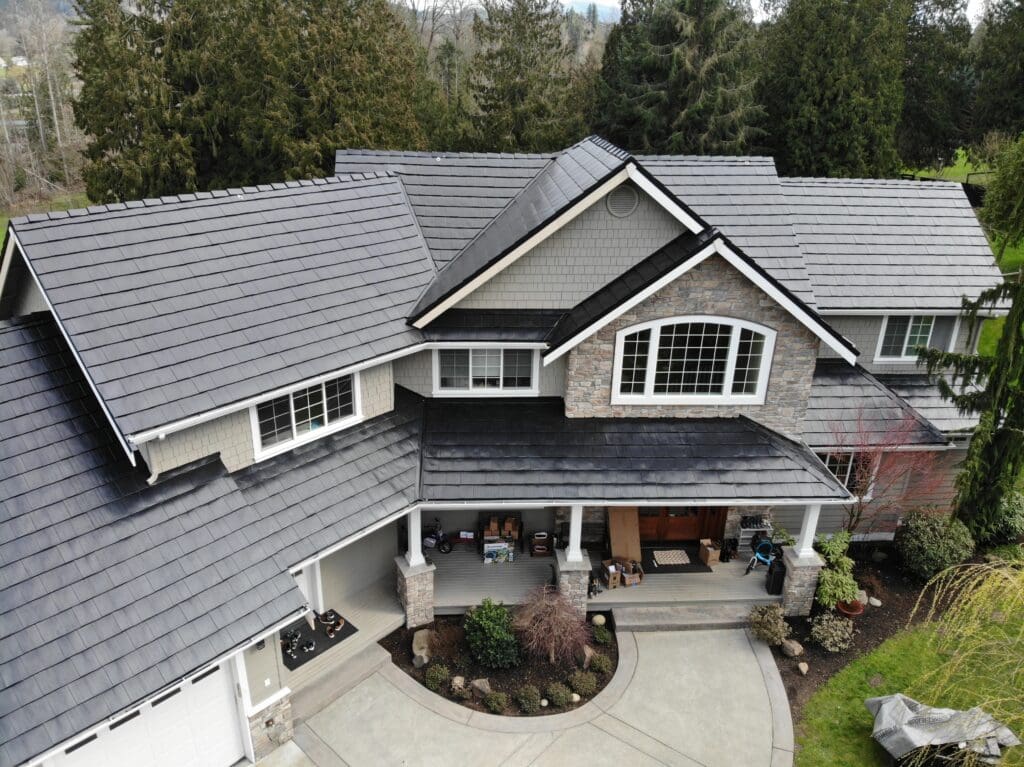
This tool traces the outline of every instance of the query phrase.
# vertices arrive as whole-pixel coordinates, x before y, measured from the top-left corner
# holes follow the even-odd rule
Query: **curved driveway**
[[[390,663],[296,728],[295,740],[275,752],[265,763],[269,767],[357,767],[364,765],[416,765],[444,767],[496,764],[515,766],[604,767],[667,765],[718,767],[789,767],[792,763],[792,728],[785,692],[769,649],[740,630],[620,633],[620,666],[613,681],[590,703],[564,714],[541,717],[500,717],[474,712],[432,694]]]

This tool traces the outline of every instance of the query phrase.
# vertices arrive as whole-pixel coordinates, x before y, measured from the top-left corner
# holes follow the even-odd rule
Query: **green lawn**
[[[989,170],[988,165],[974,165],[968,161],[966,151],[962,148],[957,150],[954,164],[944,167],[940,172],[930,168],[922,169],[905,169],[905,173],[911,173],[917,176],[959,182],[966,182],[969,173],[984,172]],[[982,183],[986,180],[984,176],[976,176],[971,179],[972,183]]]
[[[990,355],[995,353],[996,345],[1001,334],[1005,318],[998,318],[984,322],[981,331],[978,347],[980,353]],[[1024,268],[1024,244],[1013,248],[1007,248],[999,267],[1007,273]]]
[[[72,194],[59,195],[47,200],[37,201],[16,206],[14,208],[0,209],[0,232],[6,231],[7,224],[10,218],[33,213],[72,209],[85,207],[91,204],[85,193],[70,193]]]

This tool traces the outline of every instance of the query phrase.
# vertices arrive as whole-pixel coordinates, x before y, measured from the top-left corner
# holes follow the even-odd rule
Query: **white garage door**
[[[129,716],[100,731],[95,738],[72,748],[70,753],[62,753],[47,763],[53,767],[115,767],[121,765],[141,765],[156,767],[228,767],[244,757],[239,715],[234,696],[234,679],[227,663],[190,682],[185,683],[143,707],[138,713]]]

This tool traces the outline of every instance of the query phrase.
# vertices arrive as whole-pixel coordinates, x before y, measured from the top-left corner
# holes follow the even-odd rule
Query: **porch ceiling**
[[[565,418],[560,399],[521,401],[440,400],[426,402],[422,458],[422,498],[427,501],[549,501],[571,499],[622,501],[654,500],[685,503],[740,500],[844,500],[850,497],[807,447],[787,439],[745,418],[690,419],[646,418],[600,419]]]

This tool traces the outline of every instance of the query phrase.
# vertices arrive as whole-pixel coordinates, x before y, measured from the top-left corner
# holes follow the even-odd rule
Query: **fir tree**
[[[972,134],[976,142],[982,141],[987,133],[995,131],[1015,136],[1024,130],[1024,2],[1020,0],[994,0],[988,4],[978,31],[973,66],[977,81],[972,118]]]
[[[907,0],[790,0],[766,34],[764,71],[760,80],[761,101],[767,109],[771,148],[782,173],[789,175],[884,177],[894,175],[900,167],[895,136],[903,104],[902,80],[906,24],[910,12]]]

